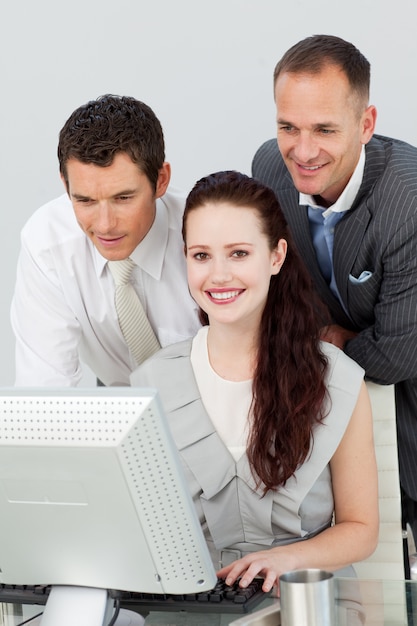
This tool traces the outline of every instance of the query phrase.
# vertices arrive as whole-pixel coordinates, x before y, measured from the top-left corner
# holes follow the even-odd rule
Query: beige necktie
[[[120,261],[109,261],[108,265],[115,282],[115,305],[120,327],[126,342],[135,360],[138,365],[158,350],[160,346],[139,299],[130,281],[131,276],[135,265],[132,259],[128,258]]]

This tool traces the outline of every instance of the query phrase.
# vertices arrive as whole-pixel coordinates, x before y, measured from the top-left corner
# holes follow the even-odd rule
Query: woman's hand
[[[225,580],[226,584],[232,585],[240,578],[239,586],[243,588],[247,587],[255,577],[259,576],[265,579],[262,588],[263,592],[269,592],[275,585],[278,589],[279,577],[283,572],[296,568],[295,562],[290,563],[291,559],[285,557],[280,548],[270,548],[272,549],[252,553],[245,556],[229,565],[224,567],[217,572],[218,577]]]
[[[373,439],[373,424],[371,406],[365,382],[362,387],[348,426],[330,462],[335,508],[335,523],[316,535],[307,539],[248,554],[218,571],[217,575],[231,585],[240,577],[240,587],[247,587],[256,576],[264,577],[263,590],[268,593],[275,584],[278,588],[279,577],[285,572],[303,568],[316,568],[334,571],[366,558],[374,551],[377,544],[379,524],[377,486],[378,482]]]

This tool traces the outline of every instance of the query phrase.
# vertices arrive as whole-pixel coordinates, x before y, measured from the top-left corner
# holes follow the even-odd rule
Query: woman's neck
[[[209,327],[207,341],[209,361],[214,371],[221,377],[229,381],[238,382],[252,379],[256,362],[256,345],[257,341],[252,332],[235,328],[226,327],[214,325]]]

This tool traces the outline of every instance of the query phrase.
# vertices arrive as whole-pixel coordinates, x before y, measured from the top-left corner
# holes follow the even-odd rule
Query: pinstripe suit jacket
[[[345,351],[365,369],[367,378],[381,384],[395,384],[400,473],[401,484],[411,498],[417,501],[417,148],[403,142],[386,137],[375,135],[366,146],[366,159],[363,181],[352,207],[335,227],[333,263],[338,290],[349,315],[347,315],[321,275],[312,243],[306,207],[298,204],[299,196],[281,156],[275,139],[266,142],[258,149],[252,164],[253,176],[273,188],[289,224],[296,245],[311,275],[322,300],[327,304],[335,323],[359,332],[358,336],[347,343]]]

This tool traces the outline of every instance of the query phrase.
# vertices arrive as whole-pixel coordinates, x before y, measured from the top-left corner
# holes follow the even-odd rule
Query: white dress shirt
[[[16,339],[16,386],[77,386],[82,376],[82,362],[86,363],[105,385],[129,385],[129,375],[136,366],[121,333],[114,304],[114,282],[106,261],[78,225],[69,197],[65,194],[36,210],[22,230],[16,283],[11,312],[11,320]],[[200,327],[196,305],[189,294],[181,229],[185,197],[171,188],[156,204],[156,218],[149,232],[130,256],[138,267],[134,269],[133,282],[152,326],[162,347],[194,335]]]

